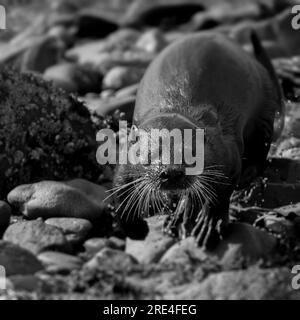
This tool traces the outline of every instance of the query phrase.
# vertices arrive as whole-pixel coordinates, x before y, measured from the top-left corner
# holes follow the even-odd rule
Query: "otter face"
[[[124,215],[129,218],[137,215],[144,216],[162,212],[166,207],[170,210],[178,205],[181,199],[188,198],[195,210],[199,210],[205,203],[218,201],[219,190],[228,186],[229,182],[227,176],[228,169],[225,165],[228,157],[222,136],[216,128],[210,127],[205,129],[204,135],[198,135],[203,139],[197,140],[196,127],[190,122],[185,121],[175,116],[159,117],[140,125],[139,129],[144,131],[149,139],[143,144],[144,148],[140,148],[140,162],[135,164],[130,163],[119,166],[115,181],[119,205],[117,209]],[[184,139],[185,130],[191,130],[190,139]],[[150,135],[153,129],[159,130],[159,137]],[[135,146],[138,141],[133,141],[130,146]],[[181,135],[182,141],[178,143]],[[185,155],[190,154],[190,158]]]

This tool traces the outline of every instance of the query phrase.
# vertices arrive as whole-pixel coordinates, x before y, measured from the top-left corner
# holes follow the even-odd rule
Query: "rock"
[[[132,67],[119,66],[112,68],[105,76],[103,80],[103,88],[106,89],[119,89],[136,83],[139,82],[144,74],[145,70],[144,68],[136,67]]]
[[[77,32],[77,28],[71,26],[69,27],[61,25],[57,25],[50,28],[47,33],[49,37],[59,40],[66,44],[68,46],[69,46],[73,45],[74,41],[75,33]],[[58,61],[56,61],[54,64],[58,63]]]
[[[120,98],[131,97],[136,96],[139,84],[134,84],[127,87],[121,89],[116,92],[115,96],[116,98]]]
[[[293,137],[286,139],[281,142],[277,148],[276,154],[277,152],[278,156],[282,156],[282,153],[290,149],[296,148],[300,148],[300,139]]]
[[[0,241],[0,265],[4,267],[6,272],[6,276],[19,275],[26,275],[33,274],[43,269],[42,264],[38,260],[31,252],[20,247],[12,243],[4,241]]]
[[[120,29],[112,34],[104,40],[89,41],[89,42],[76,46],[68,51],[67,50],[66,57],[70,60],[75,61],[81,65],[85,65],[88,64],[94,68],[94,69],[103,70],[105,69],[104,65],[109,65],[109,68],[105,70],[117,65],[121,60],[127,60],[124,57],[125,53],[134,45],[138,38],[140,34],[138,31],[131,29]]]
[[[153,54],[157,54],[163,49],[167,46],[168,43],[164,36],[162,32],[161,32],[157,29],[153,29],[144,33],[138,40],[135,45],[137,48]]]
[[[253,227],[249,224],[237,223],[232,223],[229,227],[225,237],[211,254],[217,258],[225,268],[231,268],[242,267],[245,263],[248,265],[254,264],[261,259],[268,258],[271,254],[275,252],[277,242],[276,238],[266,232]]]
[[[264,172],[264,177],[268,179],[269,182],[278,183],[284,182],[291,183],[297,183],[300,179],[300,161],[295,160],[286,158],[278,157],[273,157],[268,160],[268,164],[266,169]]]
[[[300,148],[291,148],[293,149],[289,149],[282,152],[282,156],[286,158],[297,160],[300,160]]]
[[[258,207],[246,207],[244,208],[240,206],[236,206],[232,203],[230,206],[230,216],[234,217],[236,220],[240,222],[249,224],[254,225],[255,222],[266,213],[266,209],[265,209]]]
[[[130,270],[133,266],[137,264],[136,259],[126,253],[119,250],[112,249],[108,248],[104,248],[95,255],[91,260],[84,264],[84,270],[117,270],[121,272],[125,272],[126,270]]]
[[[92,238],[85,241],[84,246],[85,249],[87,253],[93,255],[105,248],[108,247],[108,239],[106,238]]]
[[[135,96],[127,96],[129,97],[107,98],[109,99],[95,98],[87,98],[83,99],[89,111],[93,114],[100,116],[112,115],[118,110],[126,115],[125,120],[131,121],[132,119],[136,99]]]
[[[88,240],[84,243],[84,247],[87,253],[91,255],[95,255],[98,252],[105,248],[108,248],[116,250],[124,251],[125,249],[125,241],[116,237],[110,237],[109,239],[105,238],[92,238]]]
[[[175,264],[181,264],[183,265],[192,261],[195,263],[197,261],[198,263],[206,260],[207,256],[202,248],[198,247],[193,237],[189,237],[169,247],[161,256],[159,262],[161,263],[170,264],[174,263]]]
[[[75,256],[70,255],[58,252],[49,251],[45,251],[45,252],[38,254],[38,258],[44,266],[47,272],[52,273],[57,273],[66,274],[71,272],[74,270],[80,269],[83,263],[81,259]]]
[[[161,26],[171,28],[189,21],[196,12],[204,10],[203,1],[191,0],[187,1],[177,0],[156,0],[150,1],[142,0],[140,1],[134,1],[127,11],[121,23],[124,26],[133,26],[137,27],[146,26]]]
[[[116,19],[114,19],[109,15],[98,8],[89,8],[84,10],[79,13],[77,22],[78,30],[76,36],[80,38],[103,38],[110,34],[118,29],[118,25]]]
[[[299,217],[300,217],[300,202],[297,203],[273,209],[275,210],[273,211],[287,218],[291,217],[291,216],[295,215]]]
[[[275,50],[279,53],[276,55],[270,55],[273,52],[268,52],[270,57],[273,58],[288,56],[293,56],[299,54],[299,39],[298,34],[296,29],[291,28],[290,8],[286,8],[277,15],[269,19],[257,22],[253,21],[248,21],[237,24],[233,29],[232,27],[230,36],[237,40],[240,43],[244,43],[249,41],[249,36],[251,31],[254,30],[258,35],[260,39],[275,43],[279,49]]]
[[[12,284],[15,291],[22,291],[35,292],[35,293],[41,289],[42,285],[42,281],[37,276],[33,275],[14,275],[9,278]]]
[[[210,9],[202,12],[196,13],[193,17],[191,22],[193,31],[211,29],[219,26],[223,24],[225,25],[232,24],[236,23],[237,21],[254,20],[259,19],[262,14],[262,11],[259,5],[256,3],[248,2],[250,3],[241,3],[240,6],[237,2],[233,5],[227,2],[223,2],[225,4],[212,6]]]
[[[94,72],[91,68],[87,67],[81,67],[74,63],[63,63],[52,66],[46,70],[44,74],[44,78],[49,81],[52,81],[56,86],[61,88],[68,92],[73,92],[83,94],[90,92],[99,92],[101,87],[101,76],[99,72]]]
[[[125,240],[115,237],[110,237],[108,240],[108,247],[110,247],[110,248],[118,250],[123,251],[125,250],[126,244]]]
[[[140,262],[145,264],[158,262],[167,250],[175,243],[175,239],[171,238],[167,236],[163,233],[163,223],[167,216],[156,216],[146,219],[150,230],[145,240],[140,241],[127,238],[126,241],[126,253],[130,254]]]
[[[227,269],[242,267],[245,263],[250,265],[267,256],[275,249],[276,243],[276,239],[267,233],[251,226],[251,225],[239,223],[232,223],[228,228],[227,234],[213,251],[208,251],[198,247],[193,236],[185,239],[171,247],[162,257],[160,261],[162,263],[176,263],[185,264],[198,261],[199,263],[207,259],[211,259],[217,262]]]
[[[292,222],[290,221],[289,221],[283,217],[279,217],[272,215],[266,215],[264,218],[264,224],[267,229],[275,233],[280,234],[292,234],[292,230],[294,226]]]
[[[11,213],[11,209],[9,205],[5,202],[4,201],[0,201],[0,237],[1,237],[3,233],[9,225],[10,221]]]
[[[23,55],[21,66],[21,72],[32,71],[42,73],[49,67],[57,63],[62,58],[64,51],[64,44],[56,38],[48,37],[42,39],[40,43],[28,49]]]
[[[63,232],[67,240],[71,245],[76,246],[80,245],[84,242],[91,231],[92,229],[92,225],[88,220],[76,218],[50,218],[45,221],[45,223],[56,227],[61,229]]]
[[[257,206],[270,209],[297,203],[299,201],[300,187],[300,183],[266,183],[262,185],[256,185],[252,186],[248,189],[238,193],[232,197],[234,201],[246,206]]]
[[[0,118],[0,199],[6,198],[8,192],[19,185],[47,179],[60,180],[67,180],[76,177],[95,181],[101,172],[101,167],[97,164],[95,153],[97,146],[95,139],[95,131],[88,111],[78,100],[55,88],[41,79],[28,74],[20,74],[2,68],[0,74],[1,87],[0,92],[1,98]]]
[[[292,288],[291,283],[291,271],[287,268],[283,268],[261,269],[255,266],[245,270],[231,271],[223,272],[209,275],[205,280],[200,283],[195,281],[179,288],[173,293],[168,292],[164,298],[169,299],[188,300],[274,300],[289,300],[293,299],[298,300],[300,299],[300,292]]]
[[[299,71],[300,73],[300,56],[293,56],[291,57],[274,59],[272,62],[274,66],[277,75],[281,81],[284,94],[287,98],[293,101],[297,101],[298,94],[297,93],[300,82]]]
[[[34,254],[37,254],[43,251],[50,250],[55,250],[59,251],[68,252],[70,249],[69,245],[66,239],[61,230],[53,226],[51,226],[38,219],[39,220],[31,221],[17,222],[9,226],[5,233],[4,232],[3,240],[10,242],[30,251]]]
[[[90,220],[101,220],[104,226],[110,227],[104,224],[110,222],[105,210],[106,206],[103,201],[107,195],[104,188],[84,180],[77,179],[66,182],[45,181],[29,185],[20,186],[11,191],[8,196],[9,203],[18,208],[27,218],[32,219],[40,217],[44,219],[55,217],[59,217],[80,218]]]

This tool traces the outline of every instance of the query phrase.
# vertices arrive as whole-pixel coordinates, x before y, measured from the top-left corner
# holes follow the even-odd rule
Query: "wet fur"
[[[206,200],[202,206],[191,211],[186,210],[168,224],[174,229],[184,229],[184,235],[194,235],[199,245],[208,245],[216,242],[228,221],[229,200],[234,188],[245,186],[263,172],[273,133],[274,113],[282,109],[282,96],[274,71],[256,36],[252,34],[252,40],[257,60],[250,56],[230,40],[219,34],[207,33],[190,36],[170,46],[159,55],[150,66],[141,83],[138,93],[134,116],[134,124],[138,127],[142,127],[145,120],[157,115],[170,112],[182,115],[206,130],[205,163],[211,166],[222,166],[223,174],[228,178],[224,184],[215,184],[213,188],[217,196],[217,201]],[[137,239],[145,237],[148,231],[147,225],[142,219],[131,212],[134,208],[128,208],[126,213],[121,205],[119,219],[127,235]],[[123,165],[118,168],[115,180],[115,187],[120,187],[140,176],[147,178],[148,173],[151,173],[151,167],[145,169],[129,165]],[[164,129],[164,124],[157,120],[152,125]],[[124,195],[117,200],[118,204],[124,199]],[[184,122],[181,129],[184,129]]]

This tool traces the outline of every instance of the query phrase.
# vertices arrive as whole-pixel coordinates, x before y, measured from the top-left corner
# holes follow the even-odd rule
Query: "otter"
[[[152,214],[167,210],[169,217],[165,224],[165,231],[179,237],[194,236],[199,246],[212,247],[222,238],[229,220],[229,204],[231,195],[235,189],[244,187],[263,172],[274,131],[273,126],[276,113],[282,114],[284,105],[280,86],[272,66],[256,34],[252,32],[251,39],[254,51],[254,56],[244,50],[225,35],[208,32],[188,36],[170,45],[159,54],[149,66],[139,86],[133,119],[133,125],[148,132],[152,128],[171,130],[175,128],[179,130],[201,128],[205,130],[204,143],[204,170],[198,175],[186,175],[184,170],[188,164],[176,165],[172,162],[163,165],[159,152],[156,161],[149,164],[127,164],[118,166],[114,180],[118,219],[127,236],[134,239],[142,239],[147,235],[148,227],[144,219],[147,214]]]

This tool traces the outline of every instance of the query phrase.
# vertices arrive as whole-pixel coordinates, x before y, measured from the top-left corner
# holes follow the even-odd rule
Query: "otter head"
[[[192,205],[195,210],[199,210],[206,203],[218,201],[219,190],[230,185],[229,176],[231,160],[227,142],[223,135],[217,120],[212,113],[209,119],[205,118],[195,124],[195,119],[191,119],[176,113],[169,113],[156,115],[138,123],[138,127],[133,130],[133,137],[129,146],[129,159],[139,161],[130,161],[125,165],[120,165],[115,181],[120,195],[119,211],[129,219],[138,215],[144,217],[150,214],[162,212],[165,207],[171,210],[179,204],[180,200],[186,198]],[[136,159],[133,155],[137,155]]]

